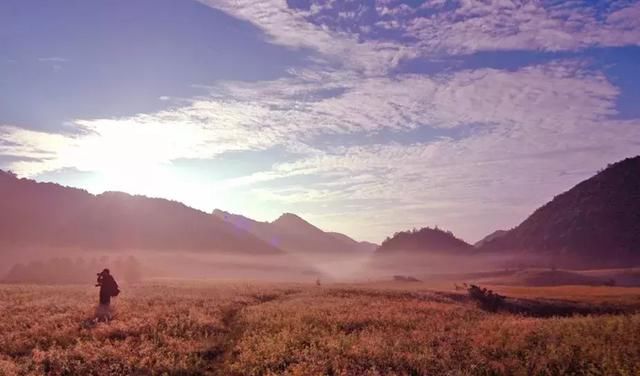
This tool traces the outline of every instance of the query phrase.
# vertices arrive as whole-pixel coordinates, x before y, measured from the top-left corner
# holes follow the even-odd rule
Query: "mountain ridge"
[[[272,222],[260,222],[244,216],[227,212],[216,208],[212,213],[239,228],[252,233],[264,241],[268,241],[289,252],[300,254],[313,254],[318,255],[323,253],[332,254],[348,254],[352,252],[364,252],[373,250],[369,242],[359,242],[342,233],[324,231],[296,214],[290,213],[284,213]]]
[[[250,234],[239,234],[234,227],[203,212],[176,201],[110,191],[95,195],[84,190],[53,183],[42,183],[29,179],[19,178],[14,174],[0,170],[0,244],[13,247],[30,246],[64,247],[109,250],[116,249],[180,249],[204,251],[230,251],[244,253],[278,254],[282,251]]]
[[[536,210],[517,226],[501,236],[486,242],[478,248],[482,251],[514,251],[531,254],[551,256],[559,263],[568,265],[623,266],[640,263],[640,156],[635,156],[611,164],[591,177],[582,181],[570,189],[558,195]]]
[[[494,239],[498,238],[502,236],[508,232],[508,230],[497,230],[487,235],[473,244],[474,247],[478,248],[482,246],[484,244]]]

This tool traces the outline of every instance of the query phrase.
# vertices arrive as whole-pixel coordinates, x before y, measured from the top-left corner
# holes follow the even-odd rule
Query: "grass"
[[[537,298],[567,300],[593,304],[617,304],[625,306],[640,306],[640,287],[619,287],[597,286],[562,286],[540,287],[510,286],[490,286],[493,290],[512,297],[525,298]]]
[[[0,285],[0,375],[162,375],[558,375],[563,374],[640,375],[640,314],[632,312],[637,305],[637,290],[606,287],[591,290],[572,287],[524,289],[501,286],[503,294],[514,294],[521,298],[532,298],[552,292],[557,299],[573,297],[584,303],[606,304],[609,300],[630,308],[626,314],[540,318],[482,311],[472,302],[429,290],[430,285],[419,283],[406,284],[312,285],[223,283],[164,283],[125,287],[115,303],[115,319],[109,323],[94,323],[91,319],[95,310],[96,291],[89,287]]]

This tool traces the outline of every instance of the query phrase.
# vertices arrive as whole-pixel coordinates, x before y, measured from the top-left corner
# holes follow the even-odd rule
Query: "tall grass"
[[[369,287],[228,284],[196,284],[148,285],[126,288],[115,304],[115,319],[107,324],[91,321],[95,308],[96,292],[90,288],[78,287],[0,286],[0,375],[124,375],[134,374],[200,375],[482,375],[550,375],[571,374],[640,375],[640,314],[581,316],[565,318],[532,318],[502,313],[488,313],[471,304],[419,289]]]

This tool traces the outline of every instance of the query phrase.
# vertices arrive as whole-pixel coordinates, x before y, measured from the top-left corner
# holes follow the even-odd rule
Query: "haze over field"
[[[5,266],[0,271],[8,274],[4,281],[48,283],[85,282],[88,268],[100,269],[98,258],[106,266],[119,263],[118,271],[130,270],[133,262],[138,275],[144,270],[147,278],[196,278],[267,279],[281,281],[308,281],[314,278],[335,281],[349,281],[386,278],[398,273],[431,278],[435,275],[489,272],[501,269],[552,268],[554,272],[546,277],[554,285],[570,280],[578,284],[622,283],[631,285],[640,284],[640,276],[613,272],[599,278],[555,273],[556,268],[586,269],[629,268],[640,264],[640,156],[613,163],[597,174],[554,198],[512,229],[492,232],[474,246],[458,238],[450,231],[428,227],[397,232],[389,236],[379,245],[357,241],[343,234],[324,231],[292,213],[285,213],[273,222],[262,222],[216,209],[208,214],[173,201],[114,192],[93,195],[85,191],[49,183],[40,183],[0,171],[0,246],[4,247],[0,258]],[[520,280],[546,279],[520,273]]]

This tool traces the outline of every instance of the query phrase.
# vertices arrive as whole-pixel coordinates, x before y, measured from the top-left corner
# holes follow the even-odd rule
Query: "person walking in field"
[[[101,306],[105,306],[105,308],[109,306],[112,298],[118,295],[120,291],[117,283],[113,277],[110,273],[109,269],[104,269],[103,271],[97,274],[97,282],[96,287],[100,287],[99,296],[99,303]]]

